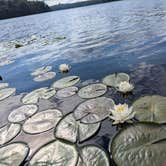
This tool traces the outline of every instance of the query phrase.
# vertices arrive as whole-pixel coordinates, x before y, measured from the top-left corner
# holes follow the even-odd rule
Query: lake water
[[[135,89],[132,95],[126,100],[129,104],[137,98],[146,94],[157,94],[166,96],[166,9],[166,0],[141,0],[137,1],[131,0],[124,0],[115,2],[90,6],[35,15],[5,20],[0,21],[0,69],[0,75],[4,78],[4,82],[10,83],[10,86],[17,88],[17,94],[30,91],[37,88],[45,86],[49,86],[56,80],[65,76],[58,73],[54,79],[40,83],[34,81],[30,73],[38,67],[49,65],[53,66],[53,71],[58,71],[59,64],[63,63],[67,63],[71,65],[71,71],[66,75],[77,75],[81,77],[81,81],[87,81],[91,82],[100,81],[106,75],[116,72],[127,72],[131,77],[131,81],[135,84]],[[15,48],[11,45],[12,41],[25,41],[33,35],[38,38],[24,47]],[[115,95],[107,93],[108,96],[113,95],[113,99],[117,97],[117,102],[122,100],[119,94]]]
[[[132,0],[125,0],[116,2],[97,5],[54,12],[11,19],[0,21],[0,35],[1,43],[17,40],[25,39],[35,34],[39,39],[35,42],[26,46],[16,49],[5,48],[0,50],[0,73],[3,77],[5,82],[9,82],[11,86],[16,87],[18,93],[28,91],[39,87],[46,86],[63,76],[57,75],[53,80],[42,83],[35,83],[30,75],[31,72],[38,67],[48,65],[54,66],[53,67],[56,72],[60,63],[69,63],[72,67],[70,75],[75,74],[80,76],[82,80],[87,80],[91,79],[100,80],[106,75],[116,72],[128,72],[133,78],[134,83],[138,85],[139,94],[146,93],[158,93],[166,96],[165,76],[166,66],[166,0],[149,0],[147,1],[141,0],[137,2]],[[49,43],[49,41],[57,37],[64,37],[66,39]],[[14,63],[8,65],[4,65],[4,61],[10,61]],[[47,40],[48,44],[43,44],[43,39]]]

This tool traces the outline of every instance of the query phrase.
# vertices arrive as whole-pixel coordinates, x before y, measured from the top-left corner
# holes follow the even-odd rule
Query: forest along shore
[[[29,15],[34,14],[45,12],[47,12],[51,11],[51,10],[48,5],[47,5],[43,2],[35,1],[19,0],[0,0],[0,19],[4,19],[16,17]]]

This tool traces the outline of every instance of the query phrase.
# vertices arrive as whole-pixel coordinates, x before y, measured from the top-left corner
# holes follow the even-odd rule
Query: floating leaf
[[[22,102],[25,104],[34,104],[38,102],[40,98],[41,99],[48,99],[54,96],[56,92],[55,89],[51,88],[50,89],[46,87],[42,87],[44,88],[37,89],[29,93],[22,98]]]
[[[21,130],[21,125],[19,124],[8,124],[0,128],[0,145],[2,145],[10,141],[16,136],[18,135],[18,134]]]
[[[74,115],[77,120],[79,120],[84,123],[95,123],[100,121],[106,118],[111,113],[110,110],[111,109],[113,109],[114,105],[114,101],[112,99],[104,97],[98,97],[100,98],[91,99],[80,104],[74,111]]]
[[[36,76],[49,72],[51,69],[52,71],[52,66],[44,66],[42,67],[41,67],[37,69],[32,73],[31,74],[32,76]]]
[[[36,105],[32,104],[30,105],[24,105],[19,107],[15,109],[9,114],[8,119],[9,121],[14,123],[23,121],[24,120],[28,118],[37,112],[38,108]]]
[[[56,126],[56,125],[61,118],[62,118],[62,114],[61,111],[60,111],[56,109],[50,109],[43,111],[36,114],[27,120],[25,122],[23,126],[23,130],[27,133],[31,134],[35,134],[50,130],[51,129]]]
[[[84,87],[79,90],[78,95],[82,98],[88,99],[89,98],[93,98],[101,96],[106,93],[107,89],[107,88],[104,84],[98,83],[96,84],[92,84]]]
[[[54,88],[59,88],[60,89],[72,86],[79,82],[80,78],[77,76],[69,76],[64,78],[63,78],[54,82],[52,86]]]
[[[75,94],[76,94],[76,93],[78,90],[78,88],[74,86],[70,87],[69,87],[62,89],[60,89],[56,94],[57,97],[60,98],[64,98],[72,96]]]
[[[45,81],[51,79],[53,79],[56,75],[56,73],[54,72],[48,72],[37,76],[33,79],[34,81],[39,82]]]
[[[116,73],[114,74],[109,75],[105,77],[104,76],[103,82],[105,85],[115,87],[116,88],[119,84],[121,82],[127,81],[128,82],[130,78],[128,74],[124,73]]]
[[[4,89],[0,89],[0,101],[5,99],[14,94],[16,90],[15,88],[6,88]]]
[[[77,166],[110,166],[110,162],[109,157],[105,151],[98,147],[93,145],[87,145],[82,147],[79,154],[80,154],[79,160]]]
[[[100,126],[100,123],[92,124],[85,124],[81,123],[74,118],[73,113],[70,113],[62,119],[61,120],[58,124],[55,130],[55,137],[67,140],[74,143],[78,140],[81,142],[87,139],[96,133]]]
[[[0,165],[3,166],[18,166],[22,164],[26,158],[29,152],[29,147],[26,145],[28,144],[16,142],[14,143],[12,143],[7,145],[0,148]]]
[[[9,84],[7,83],[0,83],[0,89],[3,89],[9,86]]]
[[[128,127],[121,130],[114,138],[111,145],[111,149],[113,158],[115,162],[118,166],[135,166],[139,165],[144,166],[165,166],[166,150],[166,127],[162,126],[156,124],[137,123],[132,125]]]
[[[76,149],[75,146],[66,142],[61,141],[57,140],[53,140],[55,141],[52,141],[47,144],[46,144],[38,150],[37,151],[32,157],[29,164],[31,166],[41,165],[46,166],[46,165],[65,166],[75,166],[77,162],[78,158],[78,154]]]
[[[153,96],[148,96],[142,97],[134,102],[133,105],[133,111],[135,111],[136,112],[135,117],[137,119],[140,121],[146,121],[160,123],[166,123],[166,97],[164,97],[155,95]]]

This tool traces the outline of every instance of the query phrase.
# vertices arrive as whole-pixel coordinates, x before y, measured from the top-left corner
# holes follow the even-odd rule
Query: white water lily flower
[[[117,88],[117,90],[123,93],[131,92],[134,88],[133,84],[130,83],[126,81],[123,81],[122,83],[121,81]]]
[[[68,72],[70,68],[68,64],[61,64],[59,67],[60,72],[63,73],[67,73]]]
[[[110,118],[114,120],[113,124],[115,124],[124,123],[124,122],[133,118],[135,114],[135,112],[133,112],[132,107],[129,108],[127,104],[117,104],[119,105],[114,105],[114,109],[111,109],[112,116],[111,114]]]

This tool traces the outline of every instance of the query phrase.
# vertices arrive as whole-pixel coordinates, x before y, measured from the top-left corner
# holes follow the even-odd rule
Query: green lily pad
[[[160,123],[166,123],[166,97],[164,97],[155,95],[153,96],[148,96],[142,97],[134,102],[133,105],[133,111],[135,111],[136,112],[135,117],[137,119],[140,121],[144,121]]]
[[[58,166],[75,166],[78,160],[78,154],[75,146],[74,145],[67,142],[59,141],[60,140],[56,140],[52,141],[47,144],[46,144],[38,150],[37,151],[32,157],[29,164],[31,166],[44,166],[48,165],[53,166],[53,165]]]
[[[112,156],[115,162],[118,166],[139,166],[137,165],[146,166],[165,166],[166,152],[166,127],[151,123],[135,123],[126,128],[122,129],[113,139],[111,146]]]
[[[0,145],[2,145],[10,141],[15,137],[18,135],[21,130],[21,125],[19,124],[6,124],[8,125],[4,125],[4,126],[0,128]]]
[[[83,146],[80,150],[79,153],[80,155],[79,160],[77,166],[110,166],[110,162],[108,154],[103,150],[100,148],[94,145],[85,145],[87,146]]]
[[[112,74],[105,77],[104,78],[102,82],[106,85],[108,86],[115,87],[116,88],[119,84],[121,82],[125,81],[129,81],[130,78],[128,74],[124,73],[114,73],[116,74]]]
[[[14,123],[23,121],[31,116],[37,112],[38,108],[36,105],[32,104],[30,105],[24,105],[19,107],[15,109],[9,114],[8,118],[9,122],[10,122]]]
[[[66,140],[67,140],[74,143],[78,140],[81,142],[87,139],[93,135],[97,132],[100,126],[100,123],[92,124],[85,124],[81,123],[74,118],[73,113],[70,113],[62,119],[61,120],[58,124],[55,130],[55,136],[56,138],[60,138]]]
[[[54,88],[59,88],[60,89],[72,86],[79,82],[80,78],[77,76],[69,76],[64,78],[63,78],[54,82],[52,86]]]
[[[15,94],[16,90],[15,88],[3,88],[5,89],[0,89],[0,101],[5,99],[14,94]]]
[[[74,111],[74,115],[77,120],[79,120],[84,123],[95,123],[103,120],[109,116],[111,112],[110,109],[113,109],[114,105],[114,101],[110,98],[104,97],[98,97],[100,98],[91,99],[80,104]]]
[[[33,72],[30,74],[33,76],[37,76],[48,72],[52,70],[52,66],[44,66],[39,68],[38,68]]]
[[[27,144],[19,142],[14,142],[16,143],[12,143],[7,145],[0,148],[0,165],[3,166],[19,166],[23,163],[27,156],[29,152],[29,146],[28,148]]]
[[[61,90],[57,91],[56,96],[59,98],[64,98],[72,96],[77,93],[78,89],[77,87],[73,86],[72,87],[68,87],[63,89],[59,89]]]
[[[36,82],[41,82],[52,79],[56,76],[56,73],[54,72],[49,72],[36,76],[33,80]]]
[[[24,133],[25,132],[31,134],[36,134],[44,132],[49,130],[56,126],[56,125],[61,118],[62,118],[62,114],[60,110],[54,109],[49,109],[41,112],[39,112],[30,118],[26,120],[23,126]]]
[[[79,90],[78,95],[82,98],[88,99],[89,98],[93,98],[101,96],[106,93],[107,89],[106,85],[99,83],[95,83],[97,84],[92,84],[84,87]]]
[[[7,83],[0,83],[0,89],[3,89],[9,86],[9,84]]]
[[[48,99],[54,96],[56,92],[56,90],[52,88],[42,87],[44,88],[40,88],[33,91],[29,93],[22,98],[22,102],[25,104],[34,104],[38,102],[40,98],[41,99]]]

